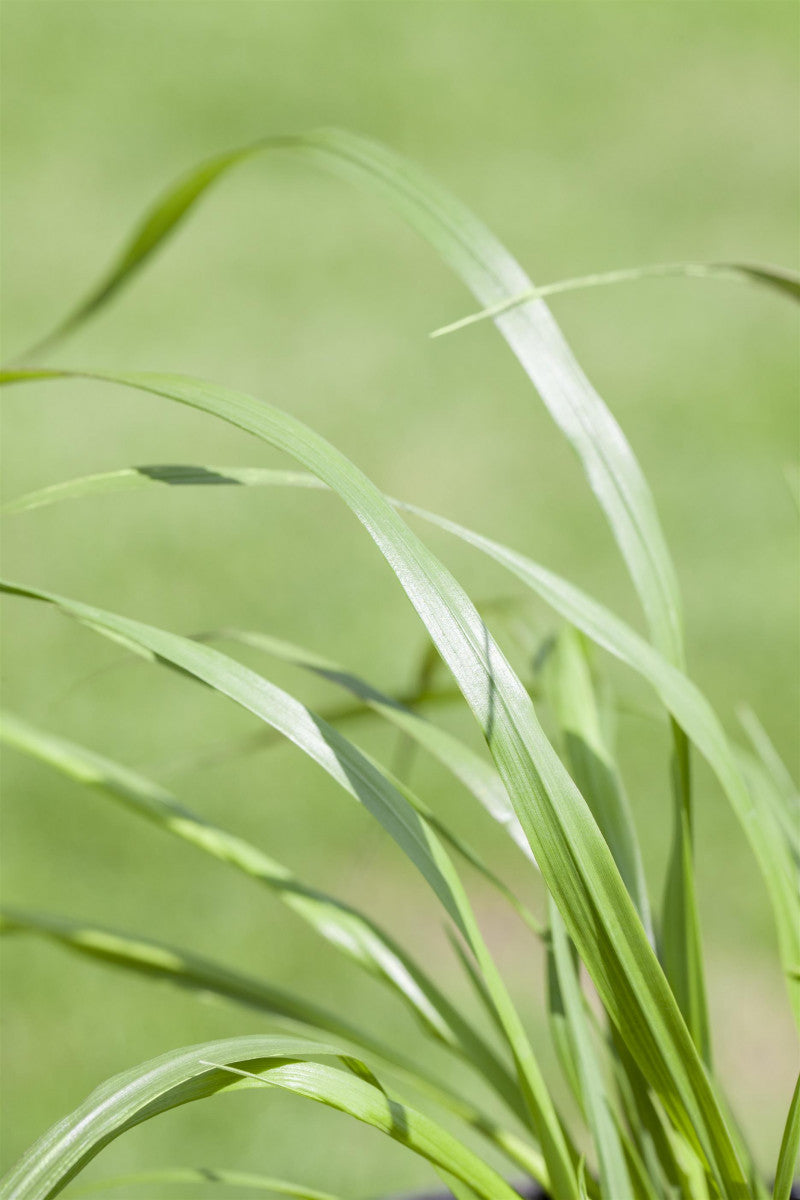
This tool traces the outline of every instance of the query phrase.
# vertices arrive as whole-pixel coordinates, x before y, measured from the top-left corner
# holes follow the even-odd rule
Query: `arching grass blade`
[[[281,1036],[251,1036],[206,1043],[175,1051],[137,1067],[104,1083],[74,1112],[48,1131],[23,1157],[0,1184],[0,1200],[49,1200],[59,1194],[70,1180],[109,1143],[129,1129],[185,1103],[247,1086],[270,1085],[327,1105],[376,1128],[424,1158],[471,1185],[482,1200],[519,1200],[515,1193],[494,1170],[431,1119],[390,1097],[384,1090],[349,1072],[310,1060],[337,1057],[348,1062],[347,1052],[327,1044]],[[257,1074],[258,1081],[233,1075],[230,1070]]]
[[[800,274],[789,269],[769,265],[737,263],[707,263],[677,262],[679,263],[654,264],[575,277],[528,289],[524,292],[436,329],[429,335],[434,338],[449,334],[502,314],[529,301],[578,290],[590,289],[649,278],[670,277],[704,278],[757,283],[775,290],[786,297],[800,303]]]

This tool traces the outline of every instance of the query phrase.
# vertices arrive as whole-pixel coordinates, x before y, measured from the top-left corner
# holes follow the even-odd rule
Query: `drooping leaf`
[[[205,1043],[169,1053],[106,1081],[88,1097],[84,1104],[45,1133],[0,1182],[0,1200],[51,1200],[108,1144],[130,1128],[183,1104],[247,1086],[274,1086],[325,1104],[377,1129],[424,1158],[469,1184],[483,1200],[519,1200],[515,1193],[497,1173],[468,1148],[426,1116],[392,1098],[387,1092],[350,1072],[310,1060],[333,1057],[348,1061],[347,1052],[323,1043],[282,1036],[250,1036]],[[242,1080],[230,1070],[254,1072],[259,1078]]]

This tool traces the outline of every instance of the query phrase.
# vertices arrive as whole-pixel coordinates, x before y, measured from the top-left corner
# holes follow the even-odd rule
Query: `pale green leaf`
[[[436,329],[430,336],[436,338],[498,316],[528,301],[577,290],[582,290],[650,278],[671,276],[728,280],[756,283],[769,287],[796,301],[800,301],[800,274],[789,269],[761,264],[677,262],[679,263],[656,264],[593,274],[556,281],[550,284],[530,288],[515,296]]]

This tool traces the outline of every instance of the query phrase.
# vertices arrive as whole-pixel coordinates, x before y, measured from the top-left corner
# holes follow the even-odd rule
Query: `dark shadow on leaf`
[[[200,466],[176,464],[141,465],[135,468],[136,472],[154,481],[174,486],[203,484],[212,485],[241,485],[241,481],[218,472]]]

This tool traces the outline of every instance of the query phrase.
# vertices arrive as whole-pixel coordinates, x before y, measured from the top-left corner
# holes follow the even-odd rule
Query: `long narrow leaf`
[[[568,626],[558,635],[546,663],[545,674],[550,681],[550,695],[558,725],[564,739],[565,756],[574,779],[589,804],[616,862],[645,927],[652,939],[650,910],[642,862],[632,817],[619,775],[603,736],[586,656],[576,633]]]
[[[354,1075],[309,1059],[335,1056],[347,1061],[346,1051],[322,1043],[281,1036],[253,1036],[223,1040],[177,1050],[139,1066],[102,1084],[77,1110],[57,1124],[35,1143],[0,1184],[0,1200],[51,1200],[112,1140],[140,1123],[180,1105],[242,1087],[242,1081],[231,1074],[229,1067],[256,1072],[259,1082],[289,1091],[337,1109],[375,1128],[470,1185],[483,1200],[518,1200],[516,1194],[491,1167],[429,1118],[389,1096],[384,1090]],[[246,1080],[247,1085],[258,1086],[255,1080]],[[209,1060],[221,1066],[208,1067]]]
[[[236,1170],[204,1167],[186,1167],[136,1172],[131,1174],[106,1178],[71,1189],[70,1197],[91,1195],[120,1187],[171,1184],[211,1185],[218,1184],[225,1186],[265,1191],[275,1195],[292,1197],[296,1200],[342,1200],[329,1192],[274,1178]]]
[[[773,1193],[773,1200],[789,1200],[800,1148],[800,1076],[795,1087],[786,1121],[778,1158]]]
[[[679,263],[656,264],[598,273],[556,281],[550,284],[530,288],[522,293],[436,329],[430,336],[436,338],[498,316],[528,301],[577,290],[582,290],[651,278],[670,277],[706,278],[756,283],[768,287],[793,300],[800,301],[800,274],[789,269],[761,264],[677,262]]]
[[[84,477],[31,492],[5,504],[0,511],[10,514],[47,506],[64,500],[80,498],[98,493],[148,490],[155,486],[213,486],[217,485],[262,486],[288,486],[316,489],[324,487],[315,477],[303,472],[256,468],[198,466],[175,464],[155,464],[123,469]]]
[[[692,789],[689,739],[679,723],[671,718],[670,725],[673,743],[671,771],[673,802],[673,823],[672,844],[667,866],[662,909],[661,957],[666,973],[694,1039],[707,1065],[711,1066],[711,1041],[694,870],[694,850]]]
[[[797,869],[800,870],[800,812],[796,812],[792,799],[782,791],[773,774],[767,769],[759,758],[742,747],[734,745],[733,750],[742,775],[752,795],[756,797],[757,807],[770,810],[776,825],[780,830]]]
[[[584,1109],[598,1156],[601,1197],[605,1200],[633,1200],[633,1192],[621,1143],[610,1105],[608,1089],[595,1054],[571,947],[560,915],[551,901],[550,925],[556,973],[563,1002],[566,1022],[571,1037]]]
[[[765,770],[768,774],[777,793],[782,797],[784,810],[788,819],[797,827],[800,823],[800,790],[795,783],[789,770],[782,760],[767,732],[754,711],[748,705],[740,706],[738,714],[740,722]]]
[[[495,318],[497,326],[528,375],[553,418],[575,450],[613,532],[645,612],[655,646],[679,667],[684,660],[680,599],[675,574],[648,485],[622,429],[582,371],[542,298],[532,299]],[[156,205],[92,301],[90,311],[124,280],[222,172],[258,149],[284,150],[344,177],[386,199],[428,241],[483,305],[492,305],[531,289],[532,283],[508,251],[468,209],[409,162],[375,142],[340,130],[322,129],[300,137],[271,139],[208,162]],[[693,874],[691,797],[688,771],[677,772],[688,759],[687,741],[677,725],[674,730],[676,770],[674,845],[665,899],[665,924],[669,932],[667,973],[696,1043],[707,1056],[708,1028]]]

